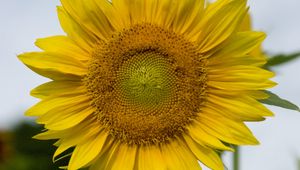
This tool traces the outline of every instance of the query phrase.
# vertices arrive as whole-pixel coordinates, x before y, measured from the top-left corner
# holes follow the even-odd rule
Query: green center
[[[123,95],[130,104],[138,105],[146,107],[156,107],[162,104],[167,101],[171,94],[173,84],[174,76],[168,68],[168,61],[164,56],[159,53],[151,51],[145,51],[147,52],[142,52],[135,55],[125,62],[121,69],[119,73],[121,90]]]

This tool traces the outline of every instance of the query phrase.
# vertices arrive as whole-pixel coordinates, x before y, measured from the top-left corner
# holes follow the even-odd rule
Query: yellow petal
[[[154,7],[154,13],[152,13],[153,17],[152,16],[153,20],[152,22],[155,24],[159,24],[157,25],[162,26],[165,28],[171,28],[173,22],[176,16],[176,13],[178,5],[177,1],[167,0],[155,0],[151,3],[153,3],[152,7]],[[154,6],[155,4],[156,6],[156,7]]]
[[[219,114],[214,114],[214,110],[205,108],[200,116],[198,120],[199,121],[198,125],[202,127],[203,130],[212,135],[213,135],[223,141],[234,144],[239,145],[255,145],[259,143],[253,135],[251,131],[245,126],[243,122],[230,119],[223,116],[217,115]]]
[[[227,5],[233,1],[231,0],[218,0],[212,3],[209,1],[206,2],[205,17],[202,22],[206,23],[215,15],[216,11],[218,11],[224,7],[226,5]]]
[[[185,0],[183,1],[176,1],[178,5],[177,4],[178,8],[176,14],[176,15],[173,26],[175,31],[181,34],[188,32],[193,30],[200,21],[204,11],[204,0]]]
[[[99,133],[103,128],[100,127],[98,123],[92,122],[96,120],[91,119],[90,121],[84,121],[82,122],[78,125],[74,127],[61,131],[59,132],[63,132],[64,135],[61,136],[60,143],[58,147],[53,156],[53,160],[54,159],[59,155],[68,149],[92,138],[98,135]],[[45,134],[43,137],[49,138],[49,135],[45,136]],[[38,139],[42,138],[40,137],[42,136],[37,135]]]
[[[233,89],[234,90],[262,90],[273,87],[278,84],[274,82],[269,80],[266,80],[266,81],[262,83],[258,82],[225,82],[215,81],[211,81],[207,84],[211,87],[212,87],[225,90]]]
[[[208,77],[209,81],[207,82],[208,86],[219,89],[228,90],[264,90],[268,88],[270,88],[276,85],[277,84],[270,80],[267,80],[275,75],[271,72],[257,67],[251,66],[230,66],[232,67],[208,69]]]
[[[207,147],[204,147],[198,144],[192,140],[189,136],[185,135],[183,136],[185,140],[185,141],[190,149],[198,159],[200,161],[205,165],[210,168],[212,169],[216,169],[220,170],[224,169],[223,163],[222,162],[218,154],[213,150]]]
[[[258,113],[262,116],[274,116],[274,114],[265,106],[254,98],[250,97],[251,96],[247,97],[246,96],[244,97],[240,96],[240,99],[239,100],[244,103],[249,105],[257,109],[257,113]],[[256,95],[262,95],[264,95],[259,97],[265,97],[269,96],[263,93],[265,92],[263,92],[259,94],[258,91]],[[249,95],[251,95],[250,93]]]
[[[55,144],[55,146],[59,146],[58,147],[53,156],[53,161],[55,161],[55,158],[62,153],[68,149],[81,143],[88,140],[94,136],[95,136],[104,128],[101,128],[97,122],[96,124],[94,119],[89,119],[91,120],[84,121],[82,122],[78,125],[74,127],[64,130],[59,131],[49,130],[33,137],[33,138],[41,140],[57,139],[60,138]]]
[[[102,169],[104,170],[109,169],[108,166],[111,161],[114,161],[113,157],[114,158],[115,158],[114,155],[115,157],[114,153],[117,152],[118,147],[120,144],[120,142],[112,142],[112,144],[109,149],[96,160],[94,162],[90,167],[89,170],[102,170]]]
[[[76,114],[81,112],[84,110],[94,110],[92,109],[86,109],[90,107],[89,100],[87,97],[79,100],[70,102],[66,102],[62,105],[53,108],[48,110],[45,114],[41,115],[37,120],[37,123],[44,124],[51,122],[54,120],[59,119],[61,118],[62,120],[59,121],[63,121],[63,119],[69,119],[68,118],[68,116],[76,116]],[[51,130],[55,130],[57,129],[53,129]],[[52,122],[55,123],[55,122],[56,121]],[[83,114],[82,112],[81,114]]]
[[[83,167],[89,163],[98,156],[98,155],[102,149],[104,144],[106,140],[108,135],[106,132],[103,131],[93,138],[91,138],[83,143],[76,146],[72,154],[68,167],[69,170],[75,170],[79,169]]]
[[[265,99],[269,97],[264,91],[254,90],[227,90],[211,88],[207,90],[207,93],[212,94],[214,94],[218,96],[221,96],[229,98],[234,98],[238,96],[249,96],[251,98],[258,100]]]
[[[233,149],[224,145],[219,139],[214,136],[213,136],[206,132],[199,126],[197,121],[194,121],[191,125],[187,127],[189,134],[193,140],[197,142],[199,144],[209,146],[218,149],[222,150],[226,150],[233,151]]]
[[[162,154],[158,145],[150,145],[148,146],[141,146],[138,151],[138,170],[165,170],[168,168],[165,166],[165,162],[163,160]]]
[[[68,134],[68,132],[66,131],[58,131],[52,130],[48,130],[44,132],[34,136],[33,138],[35,139],[42,140],[57,139],[62,137]]]
[[[129,5],[130,5],[132,1],[130,0],[113,0],[112,3],[112,5],[118,12],[122,19],[122,24],[124,27],[125,28],[129,28],[133,22],[132,23],[133,19],[131,19],[135,17],[136,16],[131,16],[130,9],[129,10]]]
[[[205,26],[203,26],[203,30],[199,36],[197,40],[198,43],[199,41],[199,47],[201,52],[206,52],[210,50],[218,45],[230,37],[240,24],[247,11],[246,5],[246,1],[244,0],[234,0],[227,4],[226,4],[216,11],[213,12],[216,12],[212,16],[207,22]],[[203,16],[205,19],[206,15],[210,15],[212,14],[206,14]]]
[[[248,54],[241,56],[236,56],[228,57],[224,56],[222,57],[218,57],[214,58],[213,56],[210,60],[212,62],[209,62],[208,67],[209,68],[222,68],[234,66],[241,65],[255,66],[260,67],[264,65],[267,61],[265,58],[253,56],[252,54]]]
[[[107,169],[116,170],[121,170],[119,169],[126,170],[130,170],[134,169],[134,167],[136,160],[137,149],[137,145],[134,145],[120,144],[117,150],[115,150],[115,152],[112,158],[110,160]]]
[[[261,32],[239,32],[223,47],[212,55],[209,64],[213,65],[217,64],[217,63],[221,65],[234,62],[234,60],[240,60],[244,59],[242,57],[248,54],[261,44],[263,40],[264,40],[266,36],[265,33]],[[251,55],[247,57],[251,58]]]
[[[42,99],[48,98],[47,97],[67,94],[74,93],[74,91],[84,91],[84,87],[82,83],[83,82],[75,81],[65,81],[61,80],[63,81],[54,81],[48,82],[37,87],[32,90],[30,94],[34,97]]]
[[[146,22],[151,23],[150,20],[147,21],[146,17],[150,15],[152,14],[146,14],[153,10],[151,9],[154,6],[150,4],[152,3],[155,3],[155,0],[153,2],[152,0],[150,1],[132,0],[123,0],[127,6],[130,17],[131,15],[132,24],[139,24],[142,22]]]
[[[193,141],[189,136],[185,135],[184,134],[184,138],[187,144],[190,149],[199,160],[208,167],[214,170],[223,170],[224,168],[223,164],[220,158],[217,153],[213,150],[209,148],[205,147],[202,146]]]
[[[72,40],[65,36],[54,36],[50,37],[38,39],[35,43],[36,45],[37,46],[43,50],[49,52],[56,53],[60,55],[66,56],[82,61],[86,61],[90,59],[90,52],[88,51],[86,51],[72,41]]]
[[[186,144],[179,140],[182,140],[180,139],[175,139],[169,143],[162,145],[161,148],[163,158],[167,167],[167,169],[174,170],[201,170],[201,168],[198,162],[197,163],[197,159],[193,154],[186,146]]]
[[[257,60],[261,60],[261,62],[256,65],[261,66],[262,66],[267,63],[266,62],[266,61],[268,57],[265,55],[262,49],[262,45],[258,46],[250,52],[250,55],[257,59]],[[244,18],[242,23],[239,29],[241,31],[248,31],[252,30],[252,28],[251,17],[249,13],[247,13],[247,14]]]
[[[67,129],[74,126],[78,124],[85,119],[90,115],[94,113],[95,109],[91,107],[87,104],[86,105],[79,103],[74,103],[65,107],[61,107],[53,109],[48,112],[37,119],[37,123],[41,124],[45,124],[45,128],[52,130],[62,130]]]
[[[62,79],[68,75],[79,76],[83,76],[86,74],[87,70],[87,65],[84,64],[79,61],[69,57],[56,55],[57,54],[46,52],[33,52],[29,53],[25,53],[18,56],[19,59],[26,65],[30,68],[34,68],[32,70],[37,72],[37,73],[47,77],[51,77],[53,75],[57,74],[61,74]],[[48,74],[44,75],[45,71]],[[38,72],[41,70],[43,72]]]
[[[79,46],[87,51],[92,51],[94,45],[97,41],[97,39],[93,36],[88,33],[88,31],[83,29],[82,26],[75,21],[62,7],[57,7],[57,11],[60,22],[60,24],[62,28],[69,38],[73,41]]]
[[[250,91],[249,94],[249,96],[253,97],[255,99],[260,99],[258,100],[262,99],[266,99],[270,96],[263,91]]]
[[[243,19],[243,21],[240,26],[239,29],[241,31],[250,31],[252,28],[251,18],[250,13],[247,13]]]
[[[145,6],[144,9],[145,9],[144,14],[144,15],[146,22],[153,23],[155,23],[155,20],[158,8],[157,9],[159,1],[157,0],[151,0],[149,1],[143,1]],[[135,0],[137,1],[139,0]]]
[[[95,1],[91,0],[71,0],[73,1],[65,0],[61,0],[62,5],[63,7],[72,18],[83,27],[87,30],[89,30],[86,32],[94,33],[90,36],[95,36],[95,39],[108,40],[106,39],[110,38],[114,30],[109,21],[101,9],[98,8]]]
[[[87,96],[84,93],[80,92],[74,92],[74,94],[70,95],[66,95],[50,97],[43,100],[33,106],[25,112],[25,115],[30,116],[40,116],[48,112],[49,110],[66,105],[66,103],[80,102],[89,100]]]
[[[273,113],[259,102],[254,99],[250,97],[244,96],[237,96],[235,97],[231,96],[225,97],[227,96],[221,97],[216,95],[210,94],[209,94],[207,107],[208,106],[212,106],[211,107],[219,110],[225,113],[231,112],[231,114],[235,114],[245,118],[246,119],[250,121],[252,120],[256,121],[263,120],[263,116],[271,116],[274,114]]]
[[[261,115],[257,113],[249,114],[250,111],[245,111],[239,110],[235,107],[237,106],[233,106],[234,109],[233,110],[229,110],[229,107],[225,106],[221,106],[217,104],[210,102],[208,102],[206,106],[208,108],[214,110],[222,116],[227,117],[234,120],[241,121],[261,121],[265,120],[265,118],[261,116]],[[227,103],[226,104],[227,106]]]
[[[96,5],[99,9],[99,13],[101,10],[106,17],[114,29],[120,31],[124,28],[127,26],[123,23],[124,17],[119,17],[122,16],[119,11],[115,8],[110,1],[106,0],[94,0]]]

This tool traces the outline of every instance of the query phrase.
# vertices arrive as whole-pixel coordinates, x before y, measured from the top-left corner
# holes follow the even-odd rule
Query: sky
[[[60,4],[58,0],[45,1],[37,0],[11,0],[2,2],[0,8],[0,75],[1,79],[0,88],[0,129],[6,129],[11,127],[20,120],[27,119],[23,115],[23,111],[38,101],[29,95],[30,89],[42,83],[48,80],[41,77],[26,68],[17,58],[17,54],[24,52],[38,50],[34,45],[34,41],[38,38],[54,35],[63,34],[58,21],[56,13],[56,6]],[[279,108],[273,107],[269,108],[275,113],[275,117],[269,118],[265,122],[247,123],[261,143],[259,146],[245,146],[241,148],[242,155],[241,162],[241,170],[297,170],[296,165],[296,159],[300,157],[300,117],[300,113]],[[271,54],[288,53],[300,51],[300,0],[249,0],[250,10],[252,14],[255,29],[266,32],[268,36],[263,45],[265,50]],[[275,69],[277,76],[274,80],[280,85],[272,89],[275,93],[300,105],[300,81],[299,77],[300,65],[300,59],[296,61]],[[231,168],[231,154],[226,154],[224,158],[225,163],[230,170]]]

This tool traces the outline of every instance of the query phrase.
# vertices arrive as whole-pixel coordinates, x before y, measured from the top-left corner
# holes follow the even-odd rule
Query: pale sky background
[[[26,118],[22,115],[25,109],[37,102],[37,100],[29,96],[30,89],[48,80],[41,77],[26,68],[22,63],[17,60],[16,55],[23,52],[37,50],[33,43],[35,39],[64,33],[60,28],[56,14],[56,6],[60,4],[58,0],[1,0],[0,13],[0,75],[1,79],[0,88],[0,129],[6,129],[13,126],[18,121]],[[241,170],[297,170],[297,157],[300,158],[300,113],[273,107],[269,107],[275,112],[276,116],[263,122],[255,123],[249,123],[250,128],[260,141],[262,145],[249,147],[242,147],[242,162]],[[300,51],[300,0],[249,0],[250,10],[254,20],[254,26],[257,30],[261,30],[267,32],[268,36],[264,44],[265,50],[273,54]],[[284,98],[289,99],[300,106],[300,78],[299,74],[300,70],[300,59],[295,62],[288,64],[276,69],[277,76],[274,80],[280,84],[272,90]],[[226,154],[224,160],[229,169],[231,169],[230,154]]]

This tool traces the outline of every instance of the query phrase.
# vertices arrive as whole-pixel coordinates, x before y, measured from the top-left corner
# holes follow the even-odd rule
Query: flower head
[[[35,72],[52,80],[36,88],[30,94],[42,100],[25,113],[29,116],[37,116],[37,123],[44,124],[47,131],[35,136],[39,139],[58,139],[54,159],[70,148],[74,148],[67,169],[74,170],[89,166],[91,170],[107,169],[126,170],[201,169],[197,159],[212,169],[223,169],[223,165],[217,153],[218,150],[233,150],[223,143],[241,145],[258,143],[248,128],[244,125],[244,121],[259,121],[273,114],[257,100],[268,97],[261,91],[275,85],[270,79],[274,74],[261,68],[266,58],[252,51],[258,48],[265,37],[264,33],[241,28],[247,14],[246,0],[220,0],[208,5],[202,0],[114,0],[110,2],[106,0],[61,0],[62,6],[58,8],[58,14],[62,27],[67,35],[38,39],[35,44],[44,51],[19,54],[20,60]]]

